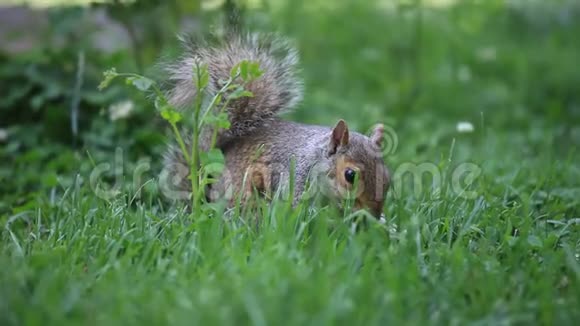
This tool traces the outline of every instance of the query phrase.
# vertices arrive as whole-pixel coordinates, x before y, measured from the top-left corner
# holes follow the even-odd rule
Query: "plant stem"
[[[190,164],[191,164],[191,160],[190,155],[189,155],[182,137],[175,123],[171,123],[171,126],[176,138],[182,152],[185,157],[187,163]]]
[[[229,79],[213,98],[212,100],[204,112],[200,121],[199,122],[199,127],[201,127],[206,118],[207,115],[215,105],[218,98],[220,98],[227,90],[231,85],[236,78],[241,74],[237,73],[234,77]]]
[[[193,201],[195,216],[199,216],[199,211],[201,192],[203,188],[200,185],[198,174],[198,157],[199,129],[196,122],[194,123],[193,132],[193,139],[191,153],[192,153],[191,164],[190,163],[191,172],[190,172],[192,183],[192,191]],[[195,109],[194,116],[194,121],[198,122],[196,121],[199,117],[199,110]]]
[[[199,135],[201,127],[200,118],[204,89],[201,88],[197,90],[197,96],[195,96],[192,139],[193,137],[191,152],[190,172],[192,187],[192,208],[195,216],[200,216],[200,211],[201,197],[203,193],[203,188],[200,184],[199,175],[199,159]],[[200,85],[202,76],[199,67],[196,70],[197,85]]]
[[[211,140],[210,144],[210,148],[212,148],[216,145],[218,130],[217,126],[213,131]],[[226,109],[230,102],[230,99],[228,99],[224,104],[220,110],[219,109],[218,115],[222,113]]]

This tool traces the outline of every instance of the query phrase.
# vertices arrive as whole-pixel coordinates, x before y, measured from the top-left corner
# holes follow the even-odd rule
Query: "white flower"
[[[133,102],[129,100],[125,100],[114,104],[109,107],[109,116],[111,121],[122,119],[129,117],[134,108],[134,106]]]
[[[470,133],[474,131],[474,127],[472,123],[464,121],[460,122],[458,122],[456,128],[459,133]]]

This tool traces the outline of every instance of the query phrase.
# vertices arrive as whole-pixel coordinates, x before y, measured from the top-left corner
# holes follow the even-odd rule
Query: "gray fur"
[[[186,48],[185,54],[177,63],[168,65],[166,69],[169,74],[169,81],[174,85],[167,95],[171,104],[178,108],[185,108],[193,103],[196,95],[196,88],[194,82],[194,71],[199,64],[207,64],[210,76],[209,84],[204,98],[209,101],[222,87],[222,82],[230,77],[230,71],[235,65],[244,60],[254,61],[258,62],[263,73],[261,77],[246,86],[246,90],[253,92],[253,97],[244,97],[230,102],[227,111],[231,125],[229,130],[218,133],[218,144],[223,144],[231,139],[241,137],[270,122],[277,116],[292,109],[302,100],[303,88],[303,82],[298,76],[298,55],[296,50],[284,39],[270,35],[251,34],[241,35],[235,34],[227,36],[224,40],[215,41],[211,43],[206,40],[190,41],[182,40]]]

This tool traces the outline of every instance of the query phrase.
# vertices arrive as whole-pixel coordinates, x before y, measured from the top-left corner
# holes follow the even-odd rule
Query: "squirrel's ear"
[[[382,124],[378,124],[374,126],[372,133],[370,137],[372,142],[378,146],[381,147],[383,142],[384,134],[384,125]]]
[[[333,129],[330,141],[329,148],[329,154],[333,154],[336,153],[338,147],[347,145],[349,141],[349,134],[348,127],[345,121],[341,119]]]

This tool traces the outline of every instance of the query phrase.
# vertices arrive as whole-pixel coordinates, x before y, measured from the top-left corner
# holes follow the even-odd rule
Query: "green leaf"
[[[164,110],[168,105],[165,99],[160,97],[155,97],[154,103],[154,107],[160,112]]]
[[[239,87],[236,89],[231,93],[227,96],[229,100],[234,100],[243,97],[253,97],[253,93],[242,88],[243,87]]]
[[[223,112],[224,113],[220,113],[216,118],[216,126],[219,128],[225,129],[229,129],[231,125],[227,113]]]
[[[216,106],[219,106],[217,105],[221,104],[222,100],[222,93],[218,93],[215,97],[215,100],[214,101]]]
[[[183,117],[182,114],[169,106],[167,106],[161,109],[161,115],[163,119],[167,121],[171,124],[176,124],[180,121],[181,121]]]
[[[233,83],[229,85],[226,89],[226,91],[230,91],[238,89],[242,87],[242,86],[238,84]]]
[[[235,65],[231,68],[230,73],[230,78],[233,79],[235,78],[238,71],[238,69],[239,65]]]
[[[221,174],[225,167],[225,158],[221,150],[216,148],[214,148],[206,152],[200,154],[200,160],[203,167],[203,170],[206,175],[210,175],[214,178],[218,177]]]
[[[215,148],[208,151],[200,154],[200,159],[203,169],[206,174],[210,174],[214,176],[221,174],[225,167],[225,158],[221,150]]]
[[[240,72],[240,68],[243,61],[236,64],[231,68],[230,73],[230,78],[232,79],[236,78],[236,77]]]
[[[154,102],[154,107],[159,111],[168,110],[172,110],[177,111],[174,106],[169,103],[167,99],[163,96],[156,96]]]
[[[240,75],[241,77],[244,81],[248,79],[248,68],[249,62],[245,60],[240,63]]]
[[[154,81],[148,78],[141,76],[135,76],[131,77],[127,77],[126,81],[128,85],[132,85],[141,91],[147,91],[154,83]]]
[[[225,164],[225,158],[221,150],[216,148],[214,148],[206,152],[200,154],[200,159],[202,164],[205,165],[216,163]]]
[[[243,90],[240,94],[240,97],[253,97],[253,93],[247,90]]]
[[[111,68],[103,73],[104,77],[104,78],[98,86],[98,89],[101,90],[107,88],[112,81],[112,80],[118,76],[118,73],[116,72],[116,68]]]
[[[228,129],[230,128],[230,124],[227,113],[223,112],[217,115],[213,115],[211,114],[205,117],[205,119],[204,123],[209,124],[221,129]]]
[[[263,75],[263,71],[261,70],[258,62],[250,62],[250,65],[249,63],[248,67],[249,78],[252,80],[256,79]]]
[[[205,167],[203,168],[206,174],[216,175],[217,174],[221,174],[225,167],[225,165],[221,163],[211,163],[203,166]]]

